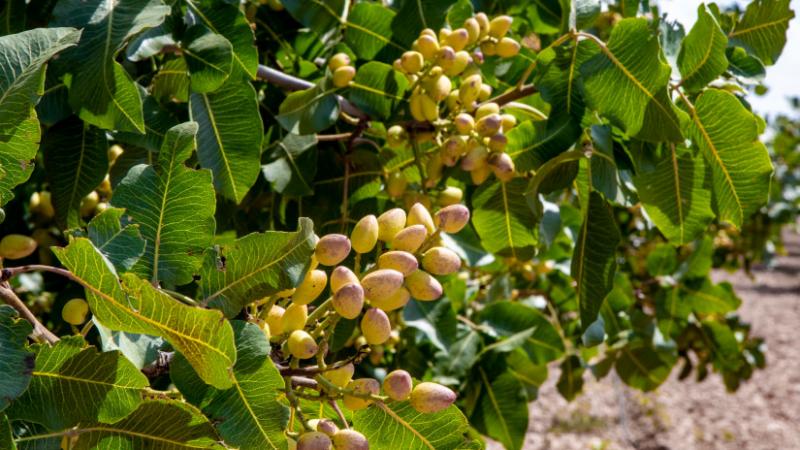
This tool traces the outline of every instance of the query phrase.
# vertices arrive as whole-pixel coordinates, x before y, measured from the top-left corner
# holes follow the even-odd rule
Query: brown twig
[[[538,92],[538,88],[532,84],[528,84],[501,94],[482,103],[482,104],[495,103],[501,106],[506,104],[532,95]]]
[[[37,338],[42,338],[51,345],[59,341],[59,338],[44,326],[28,308],[16,294],[7,282],[0,282],[0,298],[4,302],[12,307],[25,319],[33,325],[33,336]],[[2,273],[5,277],[5,268]]]

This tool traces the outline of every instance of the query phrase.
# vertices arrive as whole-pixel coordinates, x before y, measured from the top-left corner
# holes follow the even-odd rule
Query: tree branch
[[[36,317],[19,298],[7,282],[0,282],[0,298],[7,304],[11,306],[25,319],[33,325],[33,336],[42,338],[50,344],[53,344],[59,341],[58,337],[47,329]]]
[[[532,95],[538,91],[537,87],[532,84],[528,84],[508,91],[493,98],[489,99],[481,104],[496,103],[500,106],[502,106],[506,104],[526,97]]]

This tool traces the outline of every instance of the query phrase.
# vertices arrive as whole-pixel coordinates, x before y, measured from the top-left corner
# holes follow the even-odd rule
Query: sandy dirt
[[[541,389],[539,399],[530,405],[530,425],[524,448],[530,450],[616,449],[621,450],[719,450],[726,449],[769,450],[800,450],[800,342],[797,338],[800,333],[800,235],[786,234],[786,246],[789,256],[781,257],[772,269],[757,269],[754,281],[742,274],[714,273],[714,279],[731,281],[743,301],[740,313],[744,320],[752,324],[754,335],[766,338],[768,368],[759,371],[734,394],[727,393],[720,377],[714,373],[700,384],[693,379],[682,382],[677,380],[677,370],[673,370],[672,377],[655,392],[645,394],[628,388],[613,374],[598,382],[586,373],[583,395],[569,404],[556,392],[557,366],[552,369],[548,382]],[[489,442],[489,449],[502,449],[497,443]]]

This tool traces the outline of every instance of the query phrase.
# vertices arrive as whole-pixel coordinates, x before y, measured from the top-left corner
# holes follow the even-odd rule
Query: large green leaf
[[[280,291],[294,287],[299,283],[308,267],[310,256],[314,253],[315,241],[312,222],[306,218],[300,218],[297,232],[286,232],[272,231],[248,234],[229,246],[222,246],[217,250],[207,250],[204,258],[199,285],[201,295],[208,304],[223,310],[228,317],[234,316],[247,304]],[[221,258],[225,261],[222,265]]]
[[[340,107],[339,102],[334,93],[335,89],[327,87],[327,83],[323,82],[307,89],[294,92],[287,96],[279,107],[279,115],[275,118],[289,133],[302,135],[313,134],[325,130],[335,123],[340,113]]]
[[[685,300],[695,313],[704,315],[709,314],[724,314],[737,310],[741,304],[741,301],[733,290],[732,286],[726,282],[716,284],[708,278],[704,278],[699,286],[687,283],[680,285],[682,292],[685,292]]]
[[[286,9],[297,21],[313,30],[320,35],[325,35],[333,28],[338,26],[343,20],[342,18],[345,14],[345,9],[351,4],[346,0],[283,0],[281,2]]]
[[[182,402],[170,400],[147,400],[126,418],[112,425],[90,422],[81,424],[76,427],[52,432],[31,433],[14,439],[21,449],[59,449],[62,436],[72,436],[70,450],[100,450],[104,449],[125,450],[172,450],[223,449],[211,423],[195,408]]]
[[[83,32],[78,46],[63,55],[72,74],[69,96],[70,103],[84,121],[102,128],[145,133],[141,99],[136,84],[115,57],[135,35],[149,28],[159,25],[171,9],[159,0],[122,0],[115,2],[99,0],[62,0],[57,3],[53,13],[55,25],[83,28]]]
[[[650,170],[642,170],[633,180],[644,208],[650,218],[669,241],[678,245],[686,244],[697,238],[708,225],[714,216],[711,206],[710,183],[710,175],[702,157],[693,155],[691,150],[669,144],[656,165]]]
[[[487,181],[477,189],[472,198],[472,222],[481,239],[484,248],[493,253],[523,261],[532,258],[536,250],[537,239],[534,233],[536,222],[533,212],[529,207],[524,196],[527,186],[526,180],[518,178],[506,183],[497,180]]]
[[[505,152],[514,160],[516,169],[521,172],[538,169],[543,164],[574,145],[581,132],[579,124],[569,115],[565,113],[558,113],[549,117],[547,121],[526,121],[513,128],[508,134],[508,145]]]
[[[238,4],[233,3],[222,0],[190,0],[186,2],[192,14],[198,17],[200,22],[212,31],[223,37],[229,42],[233,52],[233,59],[238,65],[251,79],[255,79],[258,68],[258,51],[255,45],[255,40],[252,28]]]
[[[99,251],[111,262],[118,271],[129,271],[144,253],[146,244],[140,233],[138,224],[130,223],[130,217],[126,215],[123,209],[109,207],[90,221],[87,227],[88,237]]]
[[[698,19],[687,36],[683,39],[677,61],[682,77],[681,86],[692,92],[701,90],[704,86],[715,79],[726,70],[728,63],[725,51],[727,44],[727,39],[714,16],[705,5],[699,5],[698,10]]]
[[[182,48],[190,75],[191,87],[193,91],[201,93],[214,91],[222,85],[231,73],[233,61],[233,51],[230,42],[222,36],[211,31],[203,25],[197,24],[187,29],[184,38],[184,44]]]
[[[480,320],[495,331],[500,336],[511,336],[520,332],[530,330],[530,334],[525,337],[522,347],[526,352],[531,361],[536,364],[544,364],[562,357],[564,350],[564,345],[556,329],[544,315],[537,310],[519,303],[512,303],[504,301],[498,301],[488,305],[480,312]]]
[[[667,87],[671,70],[664,57],[657,37],[650,27],[646,19],[631,18],[620,21],[613,29],[607,46],[600,47],[597,54],[583,64],[580,68],[583,79],[584,93],[588,105],[614,121],[630,135],[648,141],[683,140],[678,112],[667,95]]]
[[[38,28],[16,34],[0,37],[0,72],[4,75],[0,79],[0,132],[10,132],[29,118],[32,108],[38,101],[44,81],[44,64],[59,52],[76,44],[82,32],[71,28]],[[12,2],[6,2],[9,7]]]
[[[412,42],[418,37],[420,32],[426,28],[437,30],[443,26],[447,18],[447,12],[457,0],[415,0],[413,1],[404,1],[393,21],[392,25],[392,29],[397,41],[406,48],[411,48]],[[454,24],[456,29],[463,24]]]
[[[590,192],[589,201],[585,209],[584,220],[575,243],[575,247],[571,264],[571,275],[575,280],[577,284],[575,289],[580,311],[581,327],[584,332],[596,320],[598,313],[606,295],[610,292],[613,286],[613,280],[617,265],[615,258],[616,249],[621,239],[612,211],[601,195],[596,192]]]
[[[209,384],[223,389],[231,386],[229,371],[236,358],[232,329],[219,312],[187,306],[159,291],[148,282],[128,273],[122,275],[122,285],[113,267],[87,239],[77,237],[67,247],[54,249],[55,254],[63,264],[85,288],[91,311],[100,322],[109,329],[164,337],[174,348],[186,357],[201,377]]]
[[[171,364],[171,376],[173,381],[189,401],[202,409],[206,416],[216,423],[218,431],[227,444],[243,450],[257,450],[286,448],[286,439],[283,431],[288,423],[289,409],[277,401],[284,386],[284,380],[270,358],[270,346],[263,331],[257,325],[235,320],[233,325],[239,357],[233,370],[233,387],[227,390],[218,390],[210,387],[197,377],[184,358],[176,357]]]
[[[55,125],[47,130],[42,141],[42,150],[44,154],[44,161],[50,183],[50,189],[56,213],[56,219],[62,228],[75,228],[81,225],[80,207],[82,199],[99,185],[108,171],[107,140],[104,131],[83,122],[76,118],[72,117]]]
[[[790,8],[790,0],[756,0],[749,3],[743,16],[728,35],[733,43],[741,45],[767,65],[771,65],[775,63],[781,54],[786,42],[786,34],[790,20],[794,17],[794,13]]]
[[[258,177],[260,166],[260,153],[263,134],[263,127],[255,91],[251,83],[234,71],[225,83],[217,90],[211,93],[192,93],[190,97],[190,107],[192,120],[196,121],[200,127],[197,137],[197,154],[201,166],[209,169],[213,172],[214,186],[221,195],[238,203],[243,199]]]
[[[8,132],[0,132],[0,206],[4,205],[14,197],[13,188],[28,179],[33,171],[35,158],[38,150],[40,137],[40,127],[35,112],[29,109],[30,117],[26,120],[21,122],[17,128]]]
[[[6,415],[0,412],[0,448],[8,450],[16,450],[17,448],[15,443],[13,439],[12,431],[10,423]]]
[[[563,360],[560,366],[561,373],[556,385],[557,389],[564,399],[571,401],[582,391],[583,385],[583,374],[585,370],[578,355],[571,355]]]
[[[667,379],[676,360],[674,354],[645,345],[641,345],[635,348],[624,348],[618,353],[614,367],[621,380],[629,386],[645,391],[650,391],[656,388]]]
[[[53,430],[62,429],[84,422],[116,423],[138,408],[142,400],[141,392],[148,384],[147,378],[119,352],[99,352],[93,347],[87,347],[82,337],[64,337],[54,346],[39,344],[32,347],[36,355],[36,361],[29,387],[21,397],[10,406],[8,416],[15,420],[19,419],[40,423]]]
[[[262,173],[264,177],[270,184],[273,190],[284,195],[298,197],[313,195],[313,181],[317,171],[317,138],[315,134],[305,135],[288,134],[283,140],[278,143],[271,155],[276,160],[262,166]]]
[[[360,67],[353,81],[350,85],[349,99],[366,113],[376,118],[387,119],[391,117],[393,112],[401,105],[405,103],[404,97],[409,85],[408,79],[388,65],[377,61],[372,61]]]
[[[350,11],[347,18],[345,37],[345,41],[353,50],[360,59],[373,60],[380,54],[380,59],[391,61],[404,51],[404,47],[392,41],[392,22],[396,15],[394,11],[380,4],[372,3],[358,3]]]
[[[466,435],[469,427],[466,419],[458,408],[454,405],[436,413],[422,414],[413,409],[408,401],[383,404],[379,403],[366,409],[356,411],[353,415],[353,427],[364,435],[368,439],[371,449],[380,450],[408,449],[437,450],[460,449],[469,441]]]
[[[25,320],[18,318],[15,310],[7,305],[0,305],[0,352],[3,356],[0,360],[0,412],[8,407],[9,403],[22,394],[28,386],[31,378],[31,371],[34,365],[34,354],[26,349],[27,337],[32,331],[32,326]]]
[[[479,405],[473,414],[472,420],[479,424],[483,431],[491,437],[501,442],[506,449],[521,449],[523,444],[528,426],[528,400],[525,389],[520,380],[509,372],[505,372],[490,380],[483,368],[479,368],[480,382],[481,391]]]
[[[687,128],[695,143],[702,151],[707,163],[711,167],[715,205],[719,218],[739,227],[747,217],[763,205],[768,199],[772,165],[764,144],[760,142],[757,118],[741,104],[734,95],[724,91],[712,89],[704,91],[695,102],[694,107],[690,109],[691,120]]]
[[[197,123],[188,122],[174,127],[168,132],[159,155],[157,167],[139,165],[132,168],[116,189],[112,201],[114,206],[125,208],[136,223],[140,224],[142,236],[147,242],[144,254],[134,267],[134,272],[153,281],[161,281],[171,285],[179,285],[189,283],[201,264],[203,251],[211,244],[215,227],[214,212],[216,203],[210,173],[206,171],[195,171],[184,166],[193,149]]]

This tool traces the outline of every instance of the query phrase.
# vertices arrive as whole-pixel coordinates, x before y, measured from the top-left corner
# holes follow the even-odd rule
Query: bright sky
[[[756,111],[762,114],[772,116],[781,113],[793,113],[787,98],[800,95],[800,40],[800,0],[791,0],[791,6],[795,13],[795,17],[790,23],[787,35],[787,43],[776,65],[767,68],[764,83],[769,89],[766,95],[760,97],[754,94],[748,96],[748,100]],[[697,8],[702,2],[694,0],[659,0],[659,4],[662,12],[667,14],[669,18],[678,20],[685,27],[687,34],[697,17]],[[729,0],[722,0],[717,2],[722,6],[735,3]],[[743,1],[738,1],[744,7],[749,2]]]

